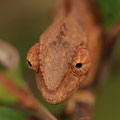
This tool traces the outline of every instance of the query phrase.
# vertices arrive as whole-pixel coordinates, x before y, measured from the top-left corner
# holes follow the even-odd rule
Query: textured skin
[[[35,52],[32,47],[29,52],[28,55],[27,60],[32,63],[38,63],[38,68],[33,69],[33,65],[31,68],[36,72],[37,84],[40,91],[42,95],[45,100],[52,104],[56,104],[63,101],[67,98],[73,93],[80,87],[82,88],[86,86],[91,86],[94,81],[94,77],[96,73],[98,68],[98,64],[100,61],[100,55],[102,47],[103,31],[103,27],[100,20],[99,19],[98,14],[94,11],[98,11],[92,6],[96,6],[94,2],[94,0],[65,0],[60,2],[57,11],[56,9],[57,13],[54,18],[53,22],[48,29],[44,32],[40,38],[39,45],[40,46],[35,48],[40,52]],[[79,68],[76,68],[76,63],[80,63],[83,65]],[[35,59],[31,57],[28,56],[35,56]]]

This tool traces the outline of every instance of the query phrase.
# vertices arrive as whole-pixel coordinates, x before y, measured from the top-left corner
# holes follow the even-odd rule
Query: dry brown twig
[[[27,85],[27,83],[24,83],[24,84],[23,88],[19,88],[12,80],[8,80],[1,71],[0,74],[0,84],[4,86],[5,86],[6,90],[7,88],[9,92],[13,95],[17,97],[18,101],[24,105],[24,107],[27,107],[31,109],[35,112],[36,112],[38,117],[44,120],[58,120],[41,104],[43,103],[37,102],[39,101],[35,98]],[[6,42],[2,41],[0,41],[0,60],[1,64],[3,64],[7,69],[8,70],[12,70],[16,68],[19,62],[19,55],[17,51],[13,46]]]
[[[1,84],[6,87],[11,94],[17,97],[20,103],[26,107],[27,107],[35,111],[42,119],[47,120],[56,120],[55,116],[54,118],[53,115],[39,102],[38,101],[33,95],[29,89],[28,89],[26,85],[25,84],[24,88],[19,88],[16,84],[11,81],[13,80],[8,80],[4,77],[2,73],[0,73],[0,84]]]

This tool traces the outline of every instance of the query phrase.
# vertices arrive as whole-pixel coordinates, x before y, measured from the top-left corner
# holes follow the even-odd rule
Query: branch
[[[80,103],[76,103],[75,112],[74,110],[73,116],[73,120],[93,120],[93,109],[92,105],[90,105],[86,103],[82,103],[78,102]]]
[[[93,108],[95,103],[96,97],[95,93],[92,89],[88,88],[82,90],[81,89],[77,91],[74,95],[71,95],[73,96],[69,99],[68,100],[66,108],[66,113],[68,116],[72,116],[73,118],[73,120],[93,120]]]
[[[106,36],[105,46],[107,51],[107,56],[109,56],[109,53],[110,55],[112,51],[116,42],[116,41],[120,35],[120,17],[117,21],[109,31]]]
[[[24,106],[29,108],[36,112],[40,117],[41,119],[46,120],[57,120],[42,104],[38,102],[34,96],[33,97],[31,90],[30,92],[28,88],[26,85],[24,90],[24,88],[19,88],[16,84],[11,81],[13,80],[7,80],[0,72],[0,84],[4,85],[8,90],[11,94],[17,97],[20,103],[22,103],[23,106],[24,104]]]
[[[12,95],[16,96],[18,98],[19,102],[20,103],[26,107],[30,108],[32,110],[37,113],[38,116],[39,114],[39,118],[43,119],[44,120],[57,120],[41,103],[37,101],[37,100],[33,95],[26,83],[24,83],[24,87],[23,88],[19,88],[12,80],[8,80],[4,77],[2,72],[0,72],[0,84],[4,85]],[[19,54],[15,48],[11,45],[8,43],[4,41],[0,40],[0,63],[2,63],[7,69],[8,70],[15,69],[19,62]]]
[[[107,41],[109,44],[115,42],[115,41],[118,37],[120,34],[120,17],[113,26],[108,33],[108,41]]]

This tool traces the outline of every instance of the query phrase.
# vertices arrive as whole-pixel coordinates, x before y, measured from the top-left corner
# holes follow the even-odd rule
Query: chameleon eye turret
[[[91,65],[91,57],[87,49],[81,49],[77,51],[74,56],[72,65],[73,73],[77,75],[83,75],[87,73]]]
[[[27,56],[27,63],[28,67],[34,71],[36,73],[38,73],[39,69],[39,44],[35,44],[29,51],[28,55]]]
[[[31,62],[27,60],[27,64],[29,67],[30,69],[32,66]]]

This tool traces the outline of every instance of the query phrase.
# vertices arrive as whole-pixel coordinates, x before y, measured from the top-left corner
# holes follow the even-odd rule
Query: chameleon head
[[[53,25],[42,35],[40,40],[40,44],[35,44],[30,50],[27,57],[28,64],[29,68],[30,68],[35,71],[37,80],[37,84],[40,91],[42,95],[45,100],[52,104],[56,104],[61,102],[63,101],[70,96],[73,92],[77,90],[82,82],[88,77],[89,71],[91,64],[91,56],[87,47],[86,42],[86,36],[79,26],[79,25],[74,22],[76,21],[68,21],[66,20],[62,22],[63,23]],[[53,27],[55,27],[58,29],[53,29]],[[71,23],[73,23],[72,27]]]
[[[39,50],[38,44],[35,44],[30,50],[28,54],[27,59],[28,67],[33,70],[36,74],[37,78],[37,84],[44,99],[50,103],[55,104],[56,104],[63,101],[75,91],[80,85],[80,84],[86,77],[91,65],[91,57],[88,50],[84,48],[82,48],[76,51],[72,57],[71,55],[71,60],[69,59],[70,61],[67,60],[65,56],[64,55],[65,59],[63,60],[62,60],[63,58],[59,56],[63,56],[60,54],[58,56],[56,55],[58,59],[54,58],[56,57],[54,56],[53,60],[52,57],[48,60],[49,55],[46,55],[46,57],[44,57],[43,64],[42,63],[40,67],[39,61],[40,62],[38,57],[39,57],[38,53],[39,55],[38,48]],[[51,62],[52,60],[53,64]],[[52,70],[53,68],[53,72]],[[57,72],[58,70],[58,74]],[[59,59],[61,60],[58,60]]]

